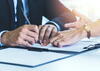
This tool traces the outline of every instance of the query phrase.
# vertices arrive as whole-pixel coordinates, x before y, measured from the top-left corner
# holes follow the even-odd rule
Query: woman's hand
[[[76,29],[72,30],[68,30],[60,32],[54,37],[49,41],[55,46],[60,47],[67,45],[71,45],[77,42],[83,38],[86,37],[87,34],[85,30],[84,31],[84,27],[83,27]]]
[[[78,17],[78,20],[77,21],[72,23],[68,23],[63,26],[66,28],[75,28],[73,29],[79,28],[85,25],[85,24],[89,24],[93,23],[89,18],[84,15],[83,15],[79,13],[75,10],[72,10],[73,14],[77,17]]]

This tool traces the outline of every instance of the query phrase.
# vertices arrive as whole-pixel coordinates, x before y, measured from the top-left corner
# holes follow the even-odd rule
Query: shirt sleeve
[[[51,21],[55,22],[58,26],[59,24],[60,30],[65,30],[67,29],[63,27],[63,25],[68,23],[75,22],[76,21],[76,17],[75,16],[70,9],[66,8],[60,1],[61,0],[46,0],[46,4],[43,6],[45,6],[44,11],[45,9],[44,14],[44,16]]]
[[[55,25],[58,31],[62,30],[61,29],[60,27],[56,22],[52,21],[49,21],[45,24],[50,24]]]
[[[2,46],[5,44],[1,43],[1,39],[2,35],[6,32],[8,32],[8,30],[3,30],[5,31],[1,31],[0,34],[0,46]]]

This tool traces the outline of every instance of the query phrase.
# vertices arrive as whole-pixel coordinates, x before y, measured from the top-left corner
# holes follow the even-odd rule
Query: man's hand
[[[35,25],[26,25],[22,26],[12,31],[11,31],[4,33],[4,35],[2,37],[2,43],[9,46],[26,46],[31,47],[32,45],[33,44],[38,41],[38,37],[39,31],[38,27]]]
[[[57,30],[56,26],[48,24],[49,25],[45,25],[41,26],[43,25],[39,26],[39,40],[40,44],[45,46],[49,44],[50,40],[50,38],[55,36],[57,32]]]

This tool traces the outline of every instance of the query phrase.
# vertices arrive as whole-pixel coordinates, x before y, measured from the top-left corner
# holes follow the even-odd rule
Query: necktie
[[[17,14],[16,12],[17,19],[17,23],[18,27],[24,24],[25,24],[25,19],[23,14],[24,8],[23,7],[22,0],[17,0]]]

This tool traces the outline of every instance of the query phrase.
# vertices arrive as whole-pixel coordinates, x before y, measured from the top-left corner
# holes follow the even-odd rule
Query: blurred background
[[[100,0],[60,0],[64,5],[72,10],[72,9],[76,9],[79,13],[81,13],[85,15],[94,21],[98,19],[100,19]]]
[[[100,19],[100,0],[60,0],[62,4],[63,2],[64,6],[65,6],[71,10],[74,9],[78,11],[80,13],[86,16],[93,21]],[[42,25],[43,24],[45,24],[48,20],[44,18],[43,19]]]

